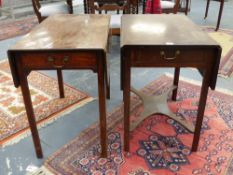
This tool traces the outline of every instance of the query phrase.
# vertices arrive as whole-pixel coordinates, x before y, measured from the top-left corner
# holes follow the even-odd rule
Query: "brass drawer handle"
[[[63,63],[67,63],[69,60],[69,56],[64,56],[63,61]]]
[[[173,57],[166,57],[166,55],[164,51],[161,51],[160,54],[161,57],[166,60],[173,60],[177,58],[180,54],[180,52],[178,49],[175,53],[175,56]]]
[[[47,57],[48,62],[53,62],[55,60],[53,58],[49,56],[48,59]]]
[[[50,56],[47,58],[47,60],[48,62],[53,64],[54,69],[55,68],[59,68],[57,69],[62,68],[66,65],[65,64],[69,61],[69,56],[64,56],[63,61],[62,59],[63,64],[61,65],[55,65],[54,62],[54,58]]]

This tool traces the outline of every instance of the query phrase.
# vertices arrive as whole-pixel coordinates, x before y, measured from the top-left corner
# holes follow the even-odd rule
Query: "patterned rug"
[[[233,30],[221,29],[220,29],[216,32],[214,27],[202,27],[204,31],[208,32],[210,36],[211,37],[219,43],[222,47],[222,56],[219,69],[219,75],[223,77],[228,77],[232,75],[233,69]]]
[[[23,19],[17,21],[13,21],[5,22],[0,23],[0,40],[2,40],[14,37],[28,33],[32,28],[38,24],[38,21],[36,17],[31,17]]]
[[[131,133],[130,146],[131,151],[128,155],[122,152],[123,145],[122,141],[123,137],[122,133],[123,129],[123,111],[121,106],[114,110],[108,117],[108,159],[100,158],[99,136],[98,123],[94,124],[84,131],[72,141],[60,149],[47,159],[44,165],[39,171],[40,173],[44,172],[45,174],[78,175],[192,175],[232,175],[233,169],[233,162],[232,158],[233,154],[233,122],[232,117],[233,101],[233,97],[217,91],[210,91],[208,98],[198,151],[191,153],[190,151],[193,135],[178,123],[162,115],[153,115],[148,118],[142,123]],[[170,108],[178,115],[187,119],[195,123],[198,102],[199,98],[200,86],[182,80],[179,85],[178,98],[176,102],[169,101]],[[164,75],[143,88],[144,93],[148,94],[159,94],[170,86],[172,82],[172,78]],[[139,99],[134,96],[131,100],[131,122],[135,121],[142,111],[142,105]]]
[[[92,99],[91,97],[84,93],[67,85],[64,86],[65,92],[65,98],[61,99],[59,97],[58,84],[56,80],[49,77],[38,72],[32,72],[28,77],[31,96],[38,127],[43,126],[51,122],[59,117],[66,112],[67,113],[74,109],[83,105]],[[20,88],[15,88],[13,84],[12,77],[10,72],[9,65],[7,61],[0,62],[0,147],[9,144],[16,142],[30,133],[26,114]]]

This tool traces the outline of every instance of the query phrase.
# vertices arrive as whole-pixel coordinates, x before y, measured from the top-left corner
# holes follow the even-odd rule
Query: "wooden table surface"
[[[202,31],[200,27],[195,24],[189,19],[185,15],[169,14],[154,15],[152,14],[144,14],[142,15],[124,15],[122,18],[121,41],[121,46],[132,45],[185,45],[190,46],[195,45],[199,46],[203,45],[203,46],[207,45],[208,46],[212,45],[214,46],[218,46],[218,43],[211,38]]]
[[[41,24],[36,26],[33,30],[14,45],[9,50],[37,50],[56,49],[56,50],[60,49],[64,50],[65,49],[101,49],[106,51],[107,47],[107,43],[106,42],[108,38],[110,16],[106,15],[74,15],[70,14],[64,15],[55,15],[42,22]]]

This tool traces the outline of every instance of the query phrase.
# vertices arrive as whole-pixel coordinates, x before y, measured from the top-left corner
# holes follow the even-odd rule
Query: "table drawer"
[[[205,54],[204,50],[200,49],[191,50],[181,49],[164,49],[141,48],[133,50],[131,57],[131,64],[139,65],[144,66],[164,66],[162,67],[171,66],[175,66],[177,63],[181,66],[192,66],[196,65],[205,64],[207,60],[205,58]]]
[[[95,68],[97,64],[97,60],[96,53],[78,52],[80,53],[23,53],[21,57],[23,65],[27,68],[32,69],[55,69],[60,68],[64,69],[81,68]]]

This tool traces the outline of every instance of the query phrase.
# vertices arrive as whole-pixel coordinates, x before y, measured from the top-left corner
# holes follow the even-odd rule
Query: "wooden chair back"
[[[50,10],[51,8],[51,10],[56,12],[57,13],[64,13],[64,10],[60,11],[59,10],[61,9],[54,9],[58,7],[58,3],[60,3],[59,6],[60,7],[64,5],[65,6],[61,8],[67,8],[67,13],[72,14],[73,12],[72,0],[66,0],[66,3],[62,4],[61,4],[62,2],[47,4],[47,6],[51,6],[45,10]],[[32,3],[34,11],[38,19],[39,23],[43,21],[44,19],[48,17],[48,15],[44,15],[41,11],[40,8],[41,10],[42,5],[41,5],[39,0],[32,0]]]
[[[137,0],[88,0],[86,4],[87,4],[87,7],[84,8],[87,9],[87,13],[96,14],[96,13],[103,14],[110,14],[111,16],[111,20],[110,24],[111,32],[112,35],[120,35],[121,18],[121,14],[131,14],[138,13],[138,3],[134,3],[132,2]]]
[[[104,12],[106,15],[109,12],[111,12],[111,14],[118,14],[122,13],[123,14],[128,13],[127,7],[128,9],[128,5],[127,1],[123,0],[89,0],[88,7],[89,5],[89,13],[95,14],[97,11],[100,15],[101,14]]]

